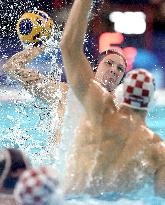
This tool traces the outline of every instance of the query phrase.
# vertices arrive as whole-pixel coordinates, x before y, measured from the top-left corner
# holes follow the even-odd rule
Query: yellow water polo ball
[[[34,10],[36,11],[27,12],[23,14],[20,18],[17,23],[16,28],[19,38],[22,42],[26,44],[35,43],[49,39],[52,34],[53,29],[54,25],[53,20],[49,17],[47,13],[44,12],[39,10]]]

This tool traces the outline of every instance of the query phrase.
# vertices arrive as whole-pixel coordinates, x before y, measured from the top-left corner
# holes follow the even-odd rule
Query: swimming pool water
[[[3,146],[19,148],[27,154],[31,160],[33,165],[54,164],[54,158],[51,157],[48,140],[53,133],[52,117],[50,108],[40,100],[33,102],[0,102],[0,125],[1,129],[0,136],[0,147],[5,147]],[[155,197],[152,193],[154,192],[149,187],[145,187],[144,190],[140,190],[136,195],[128,196],[119,196],[114,193],[108,193],[96,198],[92,198],[85,196],[78,197],[74,198],[74,197],[67,200],[67,204],[88,204],[95,205],[99,204],[130,205],[134,204],[137,205],[165,205],[165,200]],[[150,128],[155,132],[161,136],[161,138],[165,140],[165,106],[155,106],[149,109],[149,113],[147,117],[147,123]]]
[[[31,159],[33,164],[38,164],[44,163],[49,164],[50,162],[48,150],[48,138],[52,133],[51,118],[49,108],[41,102],[29,103],[24,103],[20,102],[15,103],[9,102],[0,102],[0,125],[1,129],[0,138],[0,147],[12,147],[19,148],[25,152]],[[43,155],[41,160],[40,155]]]

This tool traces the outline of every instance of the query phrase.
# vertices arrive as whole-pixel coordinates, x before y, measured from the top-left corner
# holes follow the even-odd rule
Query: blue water
[[[0,102],[0,125],[1,129],[0,136],[0,147],[12,147],[19,148],[25,152],[32,162],[33,165],[54,164],[54,159],[50,156],[49,141],[50,136],[52,136],[53,132],[52,116],[50,107],[41,101],[37,100],[32,102]],[[135,194],[126,196],[122,196],[115,193],[109,193],[93,198],[88,197],[90,196],[78,196],[68,199],[66,204],[77,205],[86,205],[84,204],[93,205],[103,204],[107,205],[109,204],[120,205],[133,205],[131,204],[140,205],[165,205],[165,200],[154,196],[153,191],[150,187],[144,187],[144,189]],[[150,128],[155,132],[161,136],[161,138],[165,140],[165,128],[164,124],[165,120],[165,106],[155,106],[150,107],[149,113],[147,117],[147,123]]]
[[[24,151],[30,158],[33,164],[37,165],[44,164],[50,164],[49,154],[48,149],[48,138],[52,135],[51,122],[52,117],[50,113],[51,113],[50,108],[45,104],[40,101],[29,103],[23,103],[19,102],[15,103],[9,102],[0,102],[0,125],[1,129],[0,138],[0,147],[11,147],[18,148]],[[39,157],[42,156],[42,160],[41,157]]]

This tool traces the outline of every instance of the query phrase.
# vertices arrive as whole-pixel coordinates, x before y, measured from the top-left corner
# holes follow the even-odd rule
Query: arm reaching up
[[[87,29],[88,21],[88,15],[92,5],[92,0],[75,0],[74,2],[64,29],[63,37],[60,43],[66,76],[68,81],[73,89],[77,97],[83,105],[88,114],[91,119],[95,120],[100,118],[101,116],[100,114],[104,112],[105,102],[107,97],[111,97],[107,91],[106,93],[104,89],[97,85],[100,83],[96,83],[95,77],[90,64],[84,52],[83,46],[84,38]],[[113,101],[111,103],[113,108],[114,106]],[[112,99],[109,100],[112,101]]]
[[[11,77],[16,80],[17,80],[34,96],[36,96],[46,101],[51,105],[56,102],[58,102],[57,107],[57,114],[59,118],[59,125],[58,129],[54,132],[53,142],[58,143],[60,142],[61,136],[61,129],[62,127],[64,114],[65,110],[68,87],[66,83],[57,82],[54,80],[48,78],[43,75],[37,71],[30,69],[26,68],[26,64],[31,61],[36,57],[43,52],[44,49],[39,47],[30,47],[32,48],[27,48],[11,57],[3,66],[3,70]],[[61,96],[59,100],[59,98],[56,94],[57,88],[61,93]]]
[[[35,48],[29,47],[22,51],[17,53],[13,56],[3,65],[3,69],[5,73],[6,73],[12,78],[19,81],[24,87],[28,89],[28,85],[29,86],[34,83],[36,83],[42,79],[44,78],[44,76],[36,71],[29,69],[25,69],[26,64],[33,60],[35,57],[42,53],[43,49],[38,47],[33,47]]]
[[[65,27],[63,36],[60,45],[61,47],[64,64],[65,69],[68,81],[69,81],[75,92],[80,101],[83,101],[84,97],[86,94],[91,79],[94,78],[94,73],[93,75],[92,69],[84,53],[83,48],[83,44],[85,33],[87,28],[88,20],[88,14],[91,7],[92,1],[90,0],[75,0],[73,5],[67,22]]]
[[[55,102],[55,90],[60,89],[62,93],[68,92],[67,91],[67,85],[64,83],[58,83],[58,84],[53,80],[46,77],[42,74],[37,71],[30,69],[26,68],[26,64],[33,60],[36,57],[44,51],[44,48],[38,47],[29,47],[24,50],[20,52],[19,52],[13,56],[3,65],[3,69],[5,73],[6,73],[12,78],[19,81],[33,96],[36,96],[51,103]]]
[[[87,29],[88,21],[88,15],[92,5],[92,0],[75,0],[69,15],[67,22],[65,26],[64,33],[60,44],[63,58],[64,66],[67,78],[77,97],[83,105],[86,110],[93,119],[96,119],[96,115],[99,116],[102,111],[101,106],[104,102],[104,96],[103,98],[104,91],[98,86],[94,83],[94,74],[92,70],[91,66],[84,53],[83,44],[85,34]]]

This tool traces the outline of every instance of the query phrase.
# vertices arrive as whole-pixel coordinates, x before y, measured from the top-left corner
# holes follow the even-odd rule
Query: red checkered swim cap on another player
[[[18,182],[14,192],[14,195],[15,199],[19,204],[24,205],[51,205],[49,204],[61,205],[62,203],[62,195],[59,188],[59,182],[57,172],[51,168],[43,167],[36,169],[30,169],[24,172],[20,178],[19,182]]]
[[[128,73],[126,76],[123,84],[124,88],[124,100],[123,104],[130,107],[137,109],[143,110],[147,110],[148,106],[149,103],[153,95],[155,88],[155,84],[154,79],[151,73],[144,69],[136,69],[138,70],[133,70],[129,72]]]

